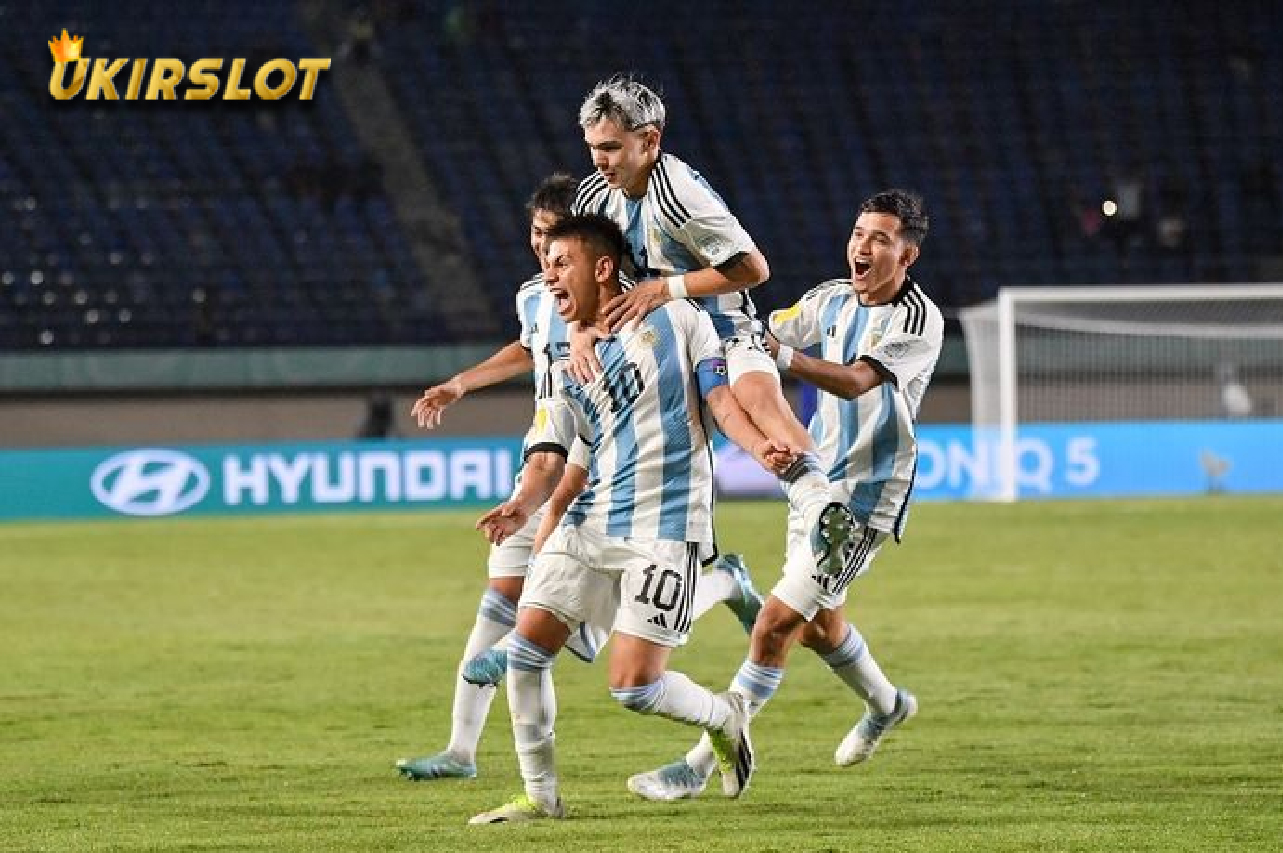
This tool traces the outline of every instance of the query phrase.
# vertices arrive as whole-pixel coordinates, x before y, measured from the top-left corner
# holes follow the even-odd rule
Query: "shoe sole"
[[[842,504],[834,502],[825,506],[817,521],[817,530],[818,538],[824,549],[823,555],[818,558],[816,564],[818,569],[827,575],[838,575],[843,571],[852,546],[852,535],[855,529],[855,520],[849,509]],[[837,557],[836,565],[833,561]]]

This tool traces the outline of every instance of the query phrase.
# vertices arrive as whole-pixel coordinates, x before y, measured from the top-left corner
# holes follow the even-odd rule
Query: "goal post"
[[[968,354],[974,450],[989,475],[975,479],[974,498],[1010,501],[1020,498],[1020,456],[1024,429],[1048,425],[1120,423],[1193,422],[1270,418],[1283,414],[1283,284],[1022,287],[1002,288],[995,299],[960,311]]]

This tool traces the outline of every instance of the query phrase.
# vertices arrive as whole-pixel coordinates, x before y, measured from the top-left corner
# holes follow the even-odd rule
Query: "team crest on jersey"
[[[717,257],[725,253],[731,247],[726,241],[717,235],[710,235],[697,241],[697,243],[703,252],[710,257]]]
[[[650,328],[646,328],[641,331],[639,338],[640,338],[641,343],[648,347],[653,348],[658,345],[658,337],[654,329]]]

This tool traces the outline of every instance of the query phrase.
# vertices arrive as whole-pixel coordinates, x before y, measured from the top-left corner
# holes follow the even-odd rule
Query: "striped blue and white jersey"
[[[856,517],[873,529],[893,533],[898,541],[904,527],[917,458],[915,418],[943,346],[943,319],[940,310],[911,278],[888,304],[865,307],[853,291],[851,279],[834,279],[817,286],[793,306],[770,315],[770,328],[783,344],[801,349],[818,345],[820,358],[843,365],[864,359],[884,377],[885,382],[850,401],[820,390],[817,410],[809,426],[822,465]]]
[[[603,214],[616,222],[624,233],[629,252],[624,270],[637,280],[679,274],[716,266],[756,249],[755,243],[715,190],[697,171],[675,156],[663,152],[652,171],[645,196],[632,200],[620,189],[611,189],[599,172],[582,180],[571,212]],[[708,312],[720,337],[747,336],[763,331],[760,319],[747,290],[720,296],[696,298]]]
[[[580,385],[566,372],[564,363],[553,366],[553,394],[538,403],[529,452],[544,449],[569,451],[576,437],[589,445],[592,461],[588,486],[566,513],[562,525],[593,527],[609,536],[699,543],[704,558],[712,555],[713,532],[712,517],[713,490],[712,459],[702,413],[697,367],[725,372],[720,343],[708,315],[684,300],[672,301],[651,312],[641,323],[595,343],[604,372],[588,385]]]
[[[566,322],[555,311],[555,303],[548,291],[541,272],[523,283],[517,292],[516,305],[520,328],[519,342],[531,355],[534,361],[533,378],[537,397],[547,393],[550,369],[554,361],[567,358],[569,351]]]

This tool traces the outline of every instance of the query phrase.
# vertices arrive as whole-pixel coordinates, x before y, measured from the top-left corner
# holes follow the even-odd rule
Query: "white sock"
[[[891,713],[895,708],[896,691],[869,652],[863,637],[853,625],[848,625],[848,632],[844,640],[831,652],[821,656],[825,662],[840,679],[865,700],[872,711],[879,714]]]
[[[456,673],[452,713],[452,726],[450,740],[447,750],[456,760],[469,764],[474,763],[478,742],[496,691],[495,686],[476,686],[465,681]],[[516,620],[516,604],[489,588],[481,599],[476,620],[467,642],[460,665],[490,648],[510,632]]]
[[[518,761],[526,793],[533,801],[550,809],[558,799],[555,759],[554,727],[556,715],[556,702],[551,670],[555,656],[515,632],[509,642],[507,681],[509,706]]]
[[[809,520],[818,516],[823,507],[832,500],[832,486],[823,472],[814,453],[807,452],[798,455],[794,462],[781,477],[790,507],[801,514],[803,518]]]
[[[699,574],[694,595],[692,621],[697,620],[718,604],[741,595],[739,584],[728,572],[715,569],[711,569]]]
[[[749,714],[756,716],[777,690],[784,674],[782,669],[754,663],[750,660],[745,660],[734,678],[730,689],[744,696]],[[687,753],[685,761],[705,778],[711,774],[716,766],[716,759],[708,736],[704,735],[696,746]]]
[[[639,713],[656,715],[680,722],[705,728],[719,728],[726,724],[732,710],[724,698],[713,693],[679,672],[668,671],[652,684],[633,687],[611,689],[612,696],[628,709]]]

